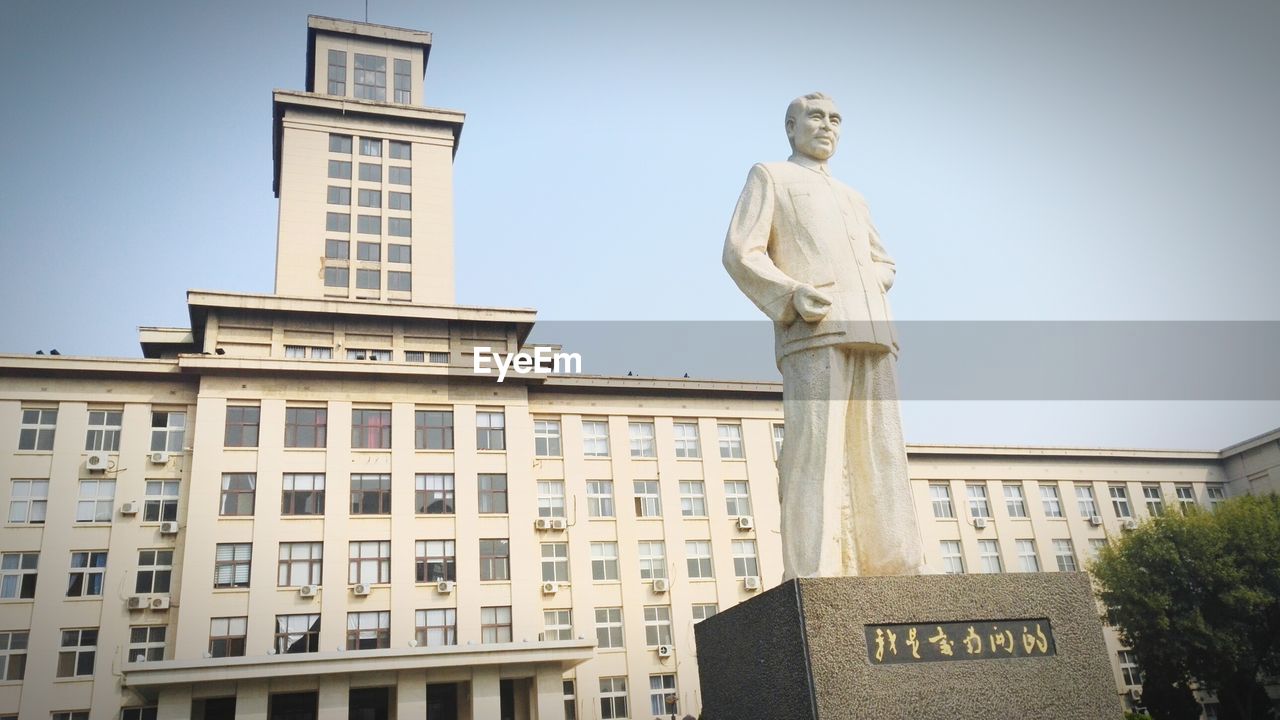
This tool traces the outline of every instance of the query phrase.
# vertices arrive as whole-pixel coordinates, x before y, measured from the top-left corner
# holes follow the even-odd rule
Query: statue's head
[[[823,93],[815,92],[797,98],[790,103],[787,110],[785,122],[786,133],[793,152],[821,161],[827,160],[835,153],[840,133],[841,117],[832,99]]]

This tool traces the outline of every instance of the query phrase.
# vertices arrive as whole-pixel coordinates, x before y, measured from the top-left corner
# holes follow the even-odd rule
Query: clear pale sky
[[[1280,4],[1269,0],[1206,3],[1160,0],[845,2],[421,2],[369,0],[369,21],[434,32],[426,85],[427,104],[468,113],[455,168],[458,303],[532,307],[551,320],[759,320],[760,314],[735,288],[719,264],[725,227],[750,163],[787,157],[781,117],[790,98],[817,89],[835,97],[846,121],[832,173],[864,193],[900,275],[891,296],[899,320],[1280,320],[1280,82]],[[6,140],[0,186],[0,351],[137,357],[136,325],[185,325],[187,288],[272,292],[276,211],[271,189],[271,90],[303,88],[307,13],[363,20],[364,0],[167,2],[7,0],[0,4],[0,123]],[[909,441],[1216,449],[1280,425],[1280,401],[1263,402],[907,402],[903,413]],[[590,366],[588,372],[666,373],[662,367]]]

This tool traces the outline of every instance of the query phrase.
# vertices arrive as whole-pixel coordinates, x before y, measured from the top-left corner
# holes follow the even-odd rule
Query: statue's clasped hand
[[[815,323],[822,320],[829,313],[832,303],[832,298],[827,294],[811,286],[801,285],[793,294],[793,305],[803,320],[810,323]]]

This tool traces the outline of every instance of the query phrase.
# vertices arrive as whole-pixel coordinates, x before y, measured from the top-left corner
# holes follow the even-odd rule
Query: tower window
[[[386,101],[386,58],[384,57],[355,53],[354,96],[359,99]]]
[[[346,51],[328,50],[328,94],[335,95],[345,95],[346,75]]]
[[[396,59],[394,62],[394,102],[408,105],[411,101],[410,80],[410,68],[411,64],[409,60],[401,59]]]

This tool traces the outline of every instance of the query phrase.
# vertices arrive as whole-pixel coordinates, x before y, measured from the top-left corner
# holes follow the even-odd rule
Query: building
[[[0,718],[79,720],[166,718],[645,718],[700,711],[693,623],[777,583],[780,577],[776,456],[783,442],[780,384],[563,374],[479,375],[473,369],[477,353],[527,350],[534,311],[453,305],[451,175],[464,115],[422,107],[421,81],[432,41],[428,33],[311,17],[305,91],[274,93],[275,187],[280,203],[275,294],[189,292],[190,328],[141,328],[142,359],[0,355],[0,482],[9,506],[0,546]],[[1218,452],[935,446],[909,447],[914,496],[931,563],[950,572],[1070,571],[1080,568],[1094,547],[1136,521],[1186,502],[1209,506],[1230,495],[1280,487],[1279,430]],[[1137,669],[1108,629],[1119,696],[1138,686]]]

